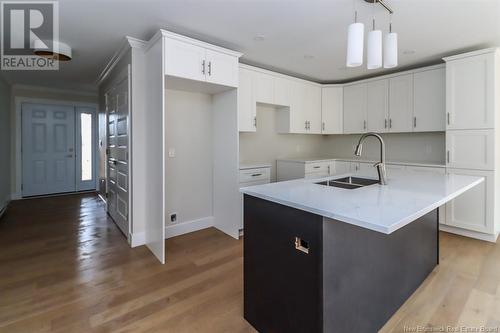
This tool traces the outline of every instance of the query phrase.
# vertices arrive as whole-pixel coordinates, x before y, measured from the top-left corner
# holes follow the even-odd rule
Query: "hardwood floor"
[[[256,332],[242,319],[242,241],[235,240],[212,228],[167,240],[167,265],[160,265],[144,246],[130,249],[124,237],[106,215],[103,204],[94,194],[87,194],[18,201],[12,203],[6,215],[0,222],[0,332],[215,332]],[[500,246],[449,234],[441,233],[441,264],[380,332],[403,332],[405,327],[451,325],[500,327]]]

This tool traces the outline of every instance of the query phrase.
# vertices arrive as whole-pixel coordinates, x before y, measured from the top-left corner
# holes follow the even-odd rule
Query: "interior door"
[[[70,106],[23,103],[22,108],[22,193],[23,197],[30,196],[72,192],[76,191],[75,172],[75,118],[74,107]]]
[[[128,76],[114,87],[107,95],[107,127],[108,125],[107,138],[107,206],[109,214],[124,234],[128,237],[130,232],[129,229],[129,184],[128,180],[129,170],[129,97]]]

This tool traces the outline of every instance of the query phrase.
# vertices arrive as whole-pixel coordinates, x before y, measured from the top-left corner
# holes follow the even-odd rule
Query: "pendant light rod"
[[[384,0],[365,0],[366,2],[371,3],[378,3],[382,6],[391,14],[393,14],[394,11],[392,9]]]

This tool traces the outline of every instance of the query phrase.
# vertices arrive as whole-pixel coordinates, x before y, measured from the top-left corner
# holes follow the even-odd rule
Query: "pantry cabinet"
[[[495,170],[495,145],[494,130],[454,130],[446,132],[446,153],[447,167],[454,168],[485,170]]]
[[[252,72],[241,67],[239,75],[238,102],[238,128],[240,132],[254,132],[258,129],[256,127],[257,123],[256,114],[256,102],[254,97],[253,80]]]

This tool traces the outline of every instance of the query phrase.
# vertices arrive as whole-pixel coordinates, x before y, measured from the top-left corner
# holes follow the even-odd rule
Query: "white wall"
[[[408,133],[382,134],[386,147],[386,157],[388,161],[417,162],[435,164],[445,164],[445,136],[444,132],[434,132],[430,133]],[[342,158],[355,158],[354,151],[361,135],[332,135],[330,136],[324,136],[324,140],[321,146],[323,156],[332,156]],[[368,138],[364,144],[361,159],[371,159],[378,160],[380,153],[379,142],[374,138]]]
[[[272,182],[276,179],[276,159],[294,157],[317,158],[344,158],[355,159],[354,150],[361,135],[331,135],[291,134],[278,134],[275,128],[276,110],[272,106],[258,106],[257,107],[257,132],[251,133],[240,133],[240,164],[264,162],[272,164],[271,177]],[[386,157],[388,161],[415,162],[437,164],[445,164],[445,132],[433,132],[431,133],[394,133],[382,135],[386,144]],[[361,159],[379,159],[379,144],[375,139],[366,139]]]
[[[10,177],[11,159],[10,142],[11,128],[10,123],[11,101],[11,87],[0,77],[0,212],[3,209],[10,199],[10,183],[11,179]]]
[[[264,162],[272,165],[271,172],[271,180],[275,182],[276,176],[276,159],[283,157],[307,157],[318,158],[323,157],[323,149],[322,151],[323,137],[319,135],[293,134],[278,134],[276,131],[276,117],[277,113],[275,108],[271,106],[265,106],[257,105],[257,132],[251,133],[240,133],[240,164],[259,162]],[[327,156],[332,156],[330,152]]]
[[[166,226],[171,225],[170,214],[177,213],[177,220],[176,224],[205,218],[213,216],[213,167],[212,96],[206,94],[172,90],[166,90],[166,150],[175,149],[175,157],[167,157],[166,166]]]

